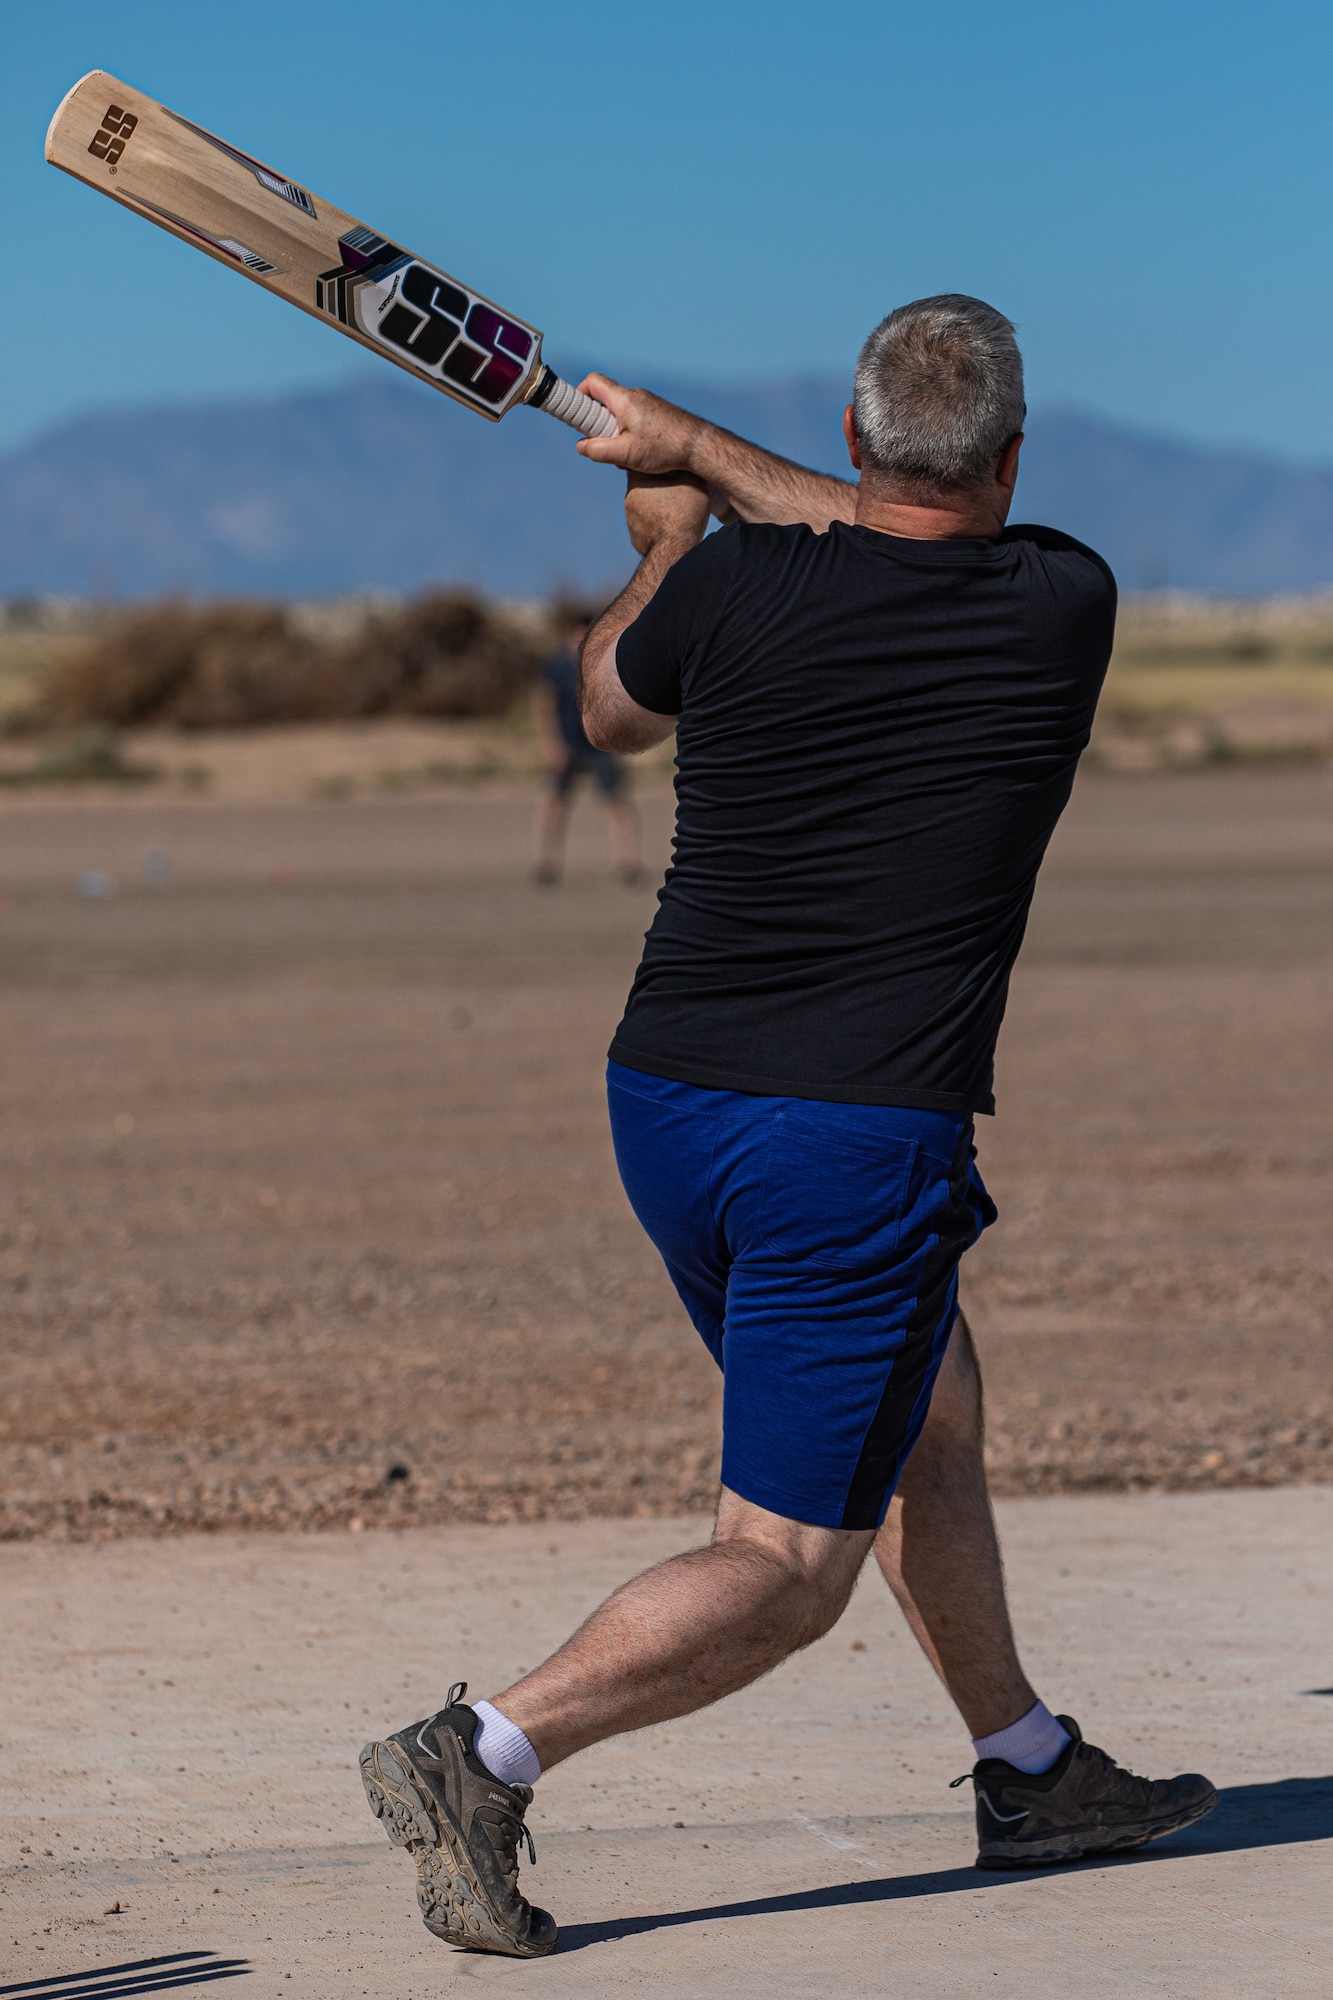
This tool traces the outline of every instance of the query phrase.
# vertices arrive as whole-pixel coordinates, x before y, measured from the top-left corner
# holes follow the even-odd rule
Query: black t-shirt
[[[676,564],[618,645],[617,666],[628,695],[649,710],[678,717],[674,855],[611,1057],[622,1065],[671,1079],[741,1092],[967,1112],[993,1110],[993,1052],[1039,866],[1087,741],[1112,642],[1116,591],[1108,565],[1077,541],[1041,526],[1009,527],[999,538],[922,541],[837,523],[824,535],[803,526],[736,525],[710,536]]]

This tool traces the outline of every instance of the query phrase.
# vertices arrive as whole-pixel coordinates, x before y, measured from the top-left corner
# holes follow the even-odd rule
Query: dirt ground
[[[581,805],[566,885],[542,892],[529,881],[530,786],[478,782],[295,803],[181,796],[14,798],[0,807],[0,1537],[674,1512],[708,1505],[716,1479],[719,1395],[714,1373],[618,1190],[599,1074],[654,896],[613,882],[592,802]],[[964,1273],[988,1382],[993,1480],[1004,1493],[1333,1480],[1333,1276],[1328,1223],[1333,1177],[1333,777],[1321,767],[1084,776],[1045,873],[1001,1044],[998,1118],[980,1122],[981,1163],[1003,1214]],[[654,778],[638,794],[655,865],[667,852],[670,793]]]

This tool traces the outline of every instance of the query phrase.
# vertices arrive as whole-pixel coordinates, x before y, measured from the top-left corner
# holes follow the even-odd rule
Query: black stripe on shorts
[[[980,1234],[980,1221],[968,1198],[971,1176],[973,1124],[966,1121],[950,1168],[948,1200],[939,1222],[937,1239],[924,1260],[920,1293],[907,1323],[905,1343],[891,1367],[875,1417],[865,1435],[840,1522],[844,1529],[878,1528],[886,1492],[891,1492],[917,1436],[910,1428],[922,1387],[935,1361],[936,1338],[959,1260]]]

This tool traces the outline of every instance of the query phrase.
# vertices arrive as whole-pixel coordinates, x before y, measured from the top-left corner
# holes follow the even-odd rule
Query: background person
[[[586,385],[616,413],[621,435],[581,449],[631,470],[625,511],[641,568],[583,645],[584,712],[593,742],[633,752],[678,733],[675,855],[612,1053],[608,1079],[617,1160],[631,1202],[724,1375],[722,1491],[712,1545],[672,1558],[622,1587],[541,1667],[475,1708],[458,1682],[441,1711],[362,1753],[370,1804],[416,1861],[426,1924],[452,1941],[530,1957],[555,1947],[555,1922],[518,1893],[518,1857],[532,1785],[543,1769],[607,1737],[694,1711],[748,1684],[836,1623],[871,1548],[973,1735],[980,1863],[1025,1866],[1143,1844],[1204,1815],[1217,1801],[1206,1778],[1137,1779],[1039,1701],[1015,1654],[984,1478],[979,1374],[958,1306],[958,1260],[996,1215],[974,1165],[973,1114],[993,1110],[993,1051],[1040,861],[1070,791],[1111,650],[1115,581],[1094,552],[1048,528],[1006,528],[1024,419],[1021,364],[1010,322],[978,300],[945,296],[898,309],[866,341],[844,426],[860,487],[803,471],[654,398],[595,376]],[[748,522],[704,539],[711,488]]]
[[[548,786],[538,813],[536,879],[543,886],[552,886],[560,879],[572,794],[582,774],[594,780],[606,810],[614,866],[625,883],[635,885],[642,878],[637,817],[628,795],[625,768],[618,754],[593,746],[585,731],[580,707],[578,652],[596,614],[572,606],[560,614],[561,643],[542,663],[533,697],[536,722],[548,776]]]

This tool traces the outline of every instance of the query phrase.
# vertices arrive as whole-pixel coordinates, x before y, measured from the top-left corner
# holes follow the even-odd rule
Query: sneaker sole
[[[1194,1805],[1151,1825],[1104,1836],[1096,1829],[1057,1835],[1044,1841],[1027,1843],[1016,1841],[995,1842],[977,1855],[976,1867],[983,1869],[1009,1869],[1061,1864],[1095,1856],[1138,1849],[1197,1822],[1211,1812],[1220,1801],[1216,1790]]]
[[[408,1853],[418,1874],[417,1899],[426,1928],[447,1943],[476,1951],[521,1958],[549,1955],[556,1942],[536,1948],[522,1946],[497,1924],[460,1832],[417,1783],[392,1744],[380,1741],[367,1744],[359,1757],[361,1777],[371,1811],[380,1822],[390,1842]]]

